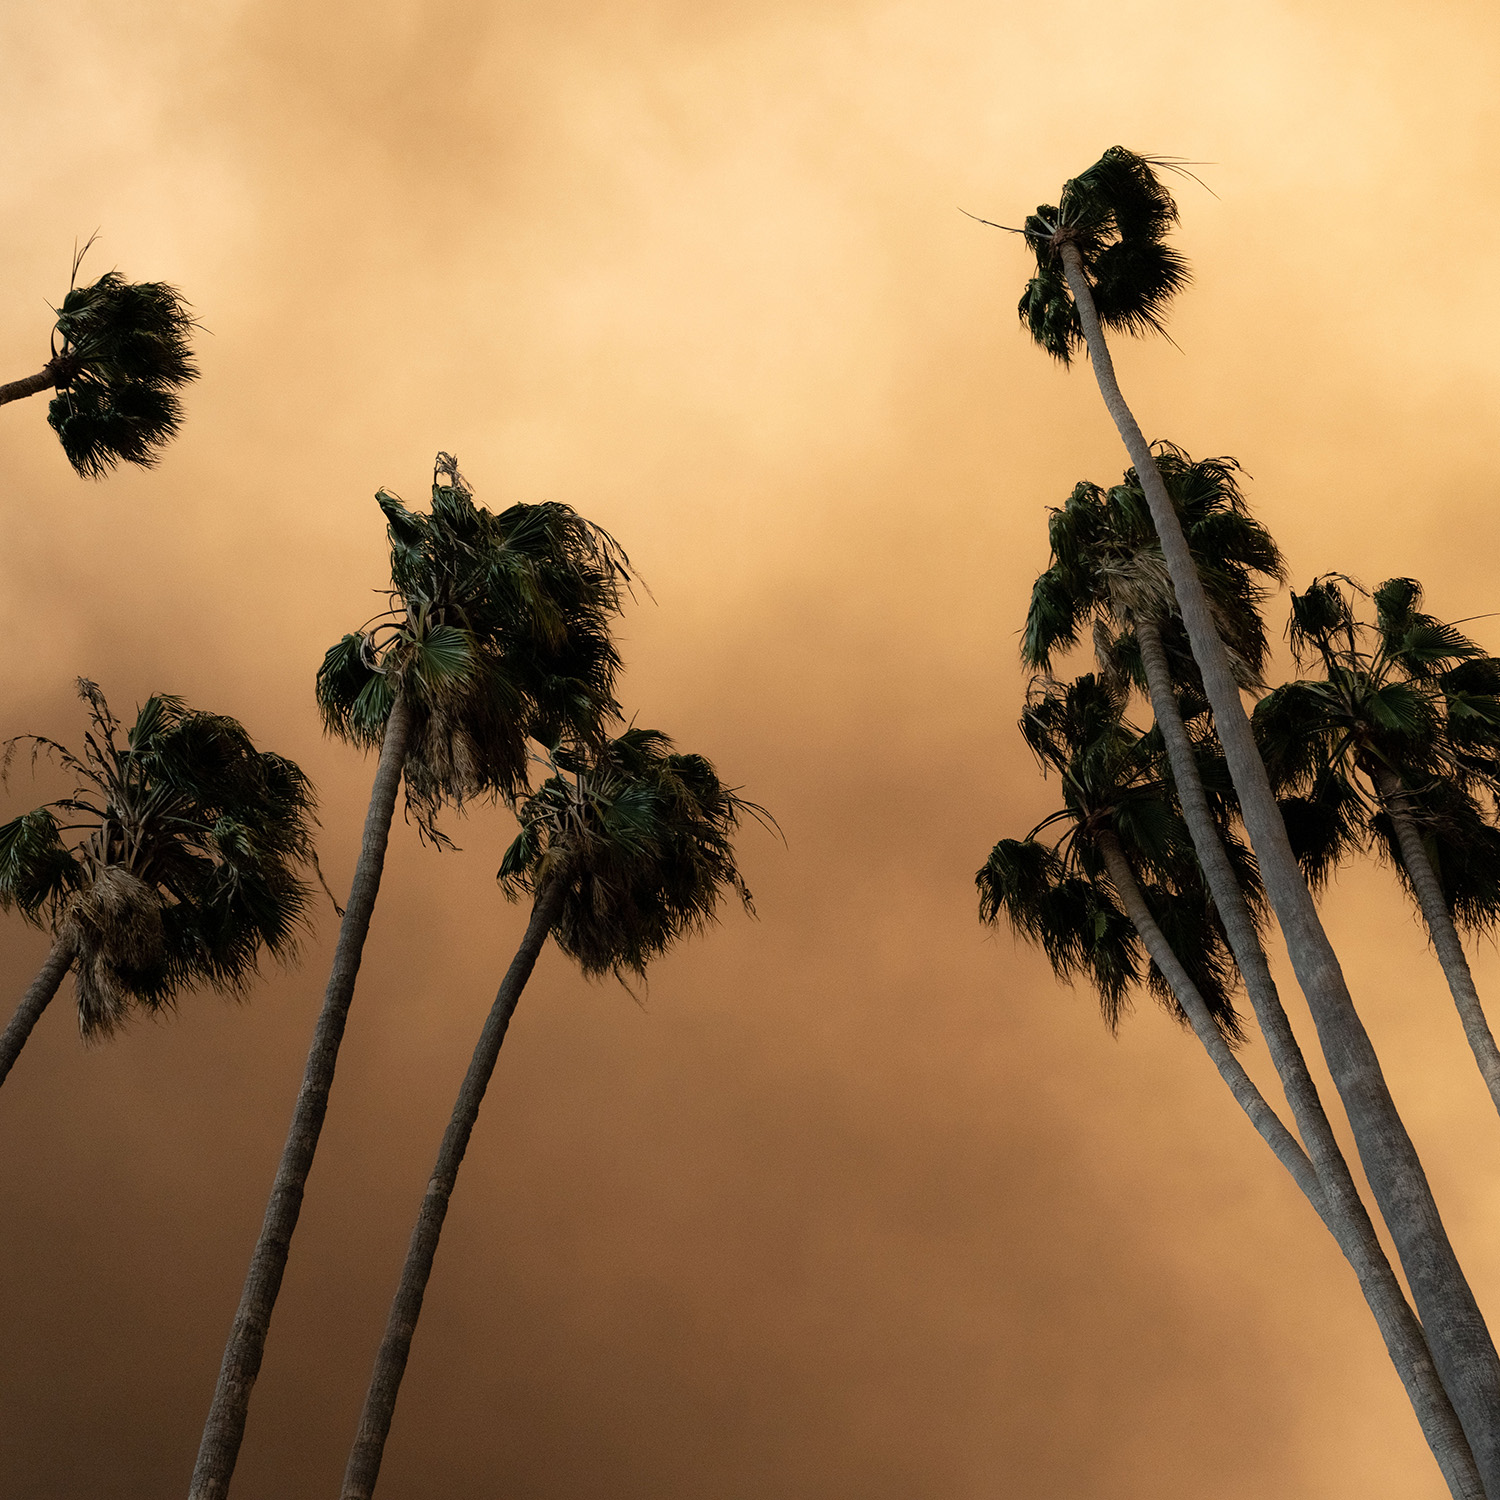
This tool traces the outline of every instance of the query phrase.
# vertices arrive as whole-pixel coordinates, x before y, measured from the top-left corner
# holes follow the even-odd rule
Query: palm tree
[[[1493,931],[1500,918],[1500,832],[1486,815],[1500,781],[1500,663],[1457,629],[1422,611],[1422,588],[1414,579],[1390,579],[1373,592],[1374,623],[1360,622],[1355,601],[1365,592],[1340,575],[1324,575],[1293,601],[1291,639],[1300,664],[1314,658],[1325,675],[1283,685],[1258,704],[1254,720],[1277,789],[1289,795],[1284,804],[1294,843],[1312,882],[1320,885],[1339,858],[1357,848],[1374,847],[1387,856],[1418,903],[1482,1076],[1500,1110],[1500,1054],[1482,1007],[1458,930]]]
[[[247,1410],[328,1101],[339,1049],[378,889],[399,785],[405,777],[407,806],[426,839],[446,843],[435,822],[439,809],[476,798],[515,797],[526,788],[529,736],[555,744],[564,734],[582,743],[596,743],[616,709],[612,690],[619,662],[607,628],[629,580],[624,555],[610,537],[563,504],[515,505],[497,515],[479,506],[451,456],[437,456],[430,514],[414,513],[384,489],[376,497],[387,522],[391,557],[390,608],[330,649],[317,676],[317,697],[328,732],[379,754],[360,852],[299,1096],[206,1421],[191,1487],[192,1500],[217,1500],[227,1492],[243,1434]]]
[[[665,734],[633,728],[596,750],[557,751],[551,756],[552,774],[520,808],[521,831],[504,856],[498,878],[510,899],[531,896],[531,916],[522,940],[497,992],[452,1113],[423,1201],[372,1376],[342,1488],[342,1500],[368,1500],[374,1491],[401,1381],[453,1188],[513,1013],[548,935],[588,975],[645,976],[647,965],[685,935],[700,931],[714,919],[722,896],[731,892],[752,912],[751,896],[739,873],[730,839],[746,813],[766,821],[769,815],[722,784],[710,762],[699,756],[676,753]]]
[[[1227,787],[1204,788],[1202,743],[1210,733],[1200,677],[1190,655],[1135,470],[1109,491],[1081,482],[1049,521],[1050,564],[1035,584],[1022,640],[1022,658],[1032,670],[1050,671],[1055,654],[1074,645],[1092,618],[1095,649],[1110,670],[1145,688],[1153,705],[1179,803],[1273,1063],[1327,1201],[1326,1221],[1354,1270],[1441,1465],[1453,1470],[1451,1407],[1432,1373],[1430,1351],[1382,1248],[1335,1136],[1271,975],[1256,923],[1218,830],[1238,813]],[[1283,564],[1271,535],[1248,514],[1234,459],[1194,460],[1171,444],[1156,444],[1153,452],[1190,546],[1237,676],[1247,687],[1261,687],[1268,644],[1261,612],[1266,582],[1283,578]]]
[[[179,291],[163,282],[131,283],[114,270],[81,288],[75,281],[87,244],[75,256],[69,290],[55,313],[50,357],[38,373],[0,386],[0,405],[49,390],[55,391],[47,417],[74,469],[83,477],[101,478],[123,460],[144,467],[153,467],[182,424],[180,390],[199,376],[189,340],[197,325]]]
[[[1083,174],[1065,183],[1057,205],[1042,205],[1021,230],[1036,256],[1037,270],[1020,302],[1020,315],[1035,341],[1065,364],[1086,346],[1103,399],[1136,469],[1262,877],[1355,1136],[1366,1175],[1400,1254],[1433,1355],[1490,1492],[1500,1496],[1500,1359],[1448,1237],[1420,1161],[1402,1121],[1293,851],[1243,704],[1233,664],[1218,631],[1212,606],[1156,461],[1118,386],[1103,328],[1140,334],[1161,330],[1169,301],[1189,280],[1185,262],[1165,241],[1179,210],[1155,169],[1180,164],[1146,158],[1115,146]],[[1198,851],[1207,869],[1214,856],[1205,846]]]
[[[0,902],[54,935],[50,953],[0,1039],[0,1082],[4,1081],[31,1031],[70,970],[74,971],[79,1027],[86,1042],[112,1034],[136,1008],[157,1013],[199,984],[238,994],[254,974],[262,948],[283,962],[291,957],[307,914],[309,888],[297,872],[315,862],[312,838],[316,798],[295,763],[256,747],[233,718],[191,710],[177,697],[147,698],[127,732],[94,682],[78,681],[91,724],[81,756],[49,739],[30,735],[7,743],[6,767],[21,742],[58,762],[75,779],[72,793],[0,825]]]
[[[1001,840],[978,875],[981,919],[993,925],[1003,912],[1021,934],[1041,944],[1059,977],[1085,976],[1096,987],[1106,1023],[1115,1030],[1130,987],[1140,981],[1140,946],[1150,960],[1145,982],[1193,1029],[1237,1102],[1333,1234],[1355,1271],[1423,1430],[1454,1496],[1477,1500],[1484,1492],[1460,1424],[1439,1379],[1419,1325],[1361,1208],[1356,1221],[1329,1187],[1330,1174],[1317,1168],[1249,1078],[1231,1049],[1241,1033],[1228,994],[1235,974],[1223,926],[1205,888],[1184,820],[1170,800],[1159,736],[1142,735],[1123,722],[1125,694],[1120,683],[1088,675],[1066,686],[1049,681],[1033,684],[1021,729],[1044,769],[1059,773],[1065,805],[1021,840]],[[1261,898],[1252,863],[1229,829],[1227,802],[1218,801],[1220,847],[1236,869],[1236,895],[1242,907]],[[1205,736],[1194,749],[1198,759],[1211,759],[1213,751]],[[1062,838],[1051,845],[1037,836],[1061,824]]]

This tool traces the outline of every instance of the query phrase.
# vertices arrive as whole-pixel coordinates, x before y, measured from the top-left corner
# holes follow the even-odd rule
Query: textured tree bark
[[[405,759],[411,717],[404,697],[398,693],[387,723],[364,829],[360,853],[341,925],[331,972],[288,1135],[221,1366],[191,1482],[190,1500],[220,1500],[228,1491],[243,1436],[250,1397],[262,1361],[266,1338],[325,1114],[364,945],[379,888],[392,818]]]
[[[408,1253],[376,1360],[343,1482],[341,1500],[369,1500],[376,1484],[400,1386],[446,1213],[461,1165],[513,1013],[561,907],[566,889],[552,882],[536,896],[527,929],[498,990],[459,1093],[413,1230]]]
[[[1399,777],[1383,767],[1375,777],[1384,809],[1391,818],[1405,865],[1477,1064],[1495,1105],[1500,1110],[1500,1053],[1483,1010],[1459,934],[1450,915],[1442,888],[1409,810]]]
[[[1333,1132],[1272,978],[1255,924],[1215,825],[1173,689],[1168,660],[1156,621],[1136,618],[1135,625],[1155,718],[1162,733],[1185,820],[1272,1060],[1327,1202],[1320,1214],[1354,1271],[1424,1434],[1454,1497],[1476,1500],[1484,1493],[1468,1443],[1437,1373],[1424,1334],[1387,1259]]]
[[[59,939],[54,942],[42,967],[20,1001],[0,1040],[0,1084],[2,1084],[40,1017],[57,992],[74,959],[74,952],[71,944]]]
[[[0,385],[0,406],[56,387],[57,373],[54,364],[50,363],[36,374],[16,381]]]
[[[1447,1235],[1415,1148],[1396,1110],[1373,1047],[1349,995],[1342,972],[1293,853],[1223,645],[1179,521],[1148,445],[1121,394],[1077,247],[1067,242],[1058,248],[1102,396],[1141,481],[1241,807],[1242,815],[1301,987],[1306,995],[1329,1069],[1343,1100],[1367,1177],[1399,1253],[1436,1366],[1461,1421],[1490,1500],[1500,1500],[1500,1359]]]

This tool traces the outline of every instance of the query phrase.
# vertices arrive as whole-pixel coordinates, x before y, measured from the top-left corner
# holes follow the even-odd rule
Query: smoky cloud
[[[321,737],[310,686],[324,647],[372,613],[386,558],[375,487],[421,502],[435,450],[456,452],[482,503],[564,499],[620,537],[648,584],[623,624],[626,710],[706,755],[781,821],[786,845],[751,827],[740,845],[757,906],[659,965],[643,1005],[545,955],[512,1028],[449,1218],[381,1477],[385,1497],[883,1500],[1439,1497],[1443,1489],[1348,1271],[1187,1037],[1144,999],[1115,1041],[1086,993],[1059,989],[1038,956],[977,925],[972,875],[996,837],[1023,832],[1056,803],[1019,742],[1016,632],[1045,548],[1044,511],[1083,477],[1109,483],[1125,466],[1086,370],[1051,367],[1014,326],[1024,253],[956,208],[1010,222],[1113,142],[1192,157],[1218,197],[1184,183],[1182,244],[1198,272],[1164,342],[1121,349],[1121,376],[1151,436],[1239,458],[1295,573],[1416,574],[1448,617],[1498,608],[1492,300],[1495,20],[1480,8],[1366,9],[1356,36],[1342,7],[847,2],[809,6],[150,3],[124,8],[83,0],[0,15],[4,380],[39,368],[74,238],[103,228],[89,265],[180,284],[207,328],[184,431],[159,469],[84,485],[65,467],[37,401],[0,411],[3,733],[81,734],[71,679],[87,673],[121,709],[154,690],[240,717],[261,744],[298,758],[322,791],[322,861],[336,890],[350,878],[372,766]],[[176,1017],[84,1051],[65,1003],[48,1013],[0,1097],[0,1495],[138,1499],[182,1492],[296,1089],[336,927],[326,906],[296,971],[270,975],[243,1006],[190,997]],[[451,826],[462,852],[436,854],[398,825],[331,1106],[236,1477],[236,1500],[334,1494],[425,1176],[483,1014],[523,923],[492,883],[511,823],[484,809]],[[1329,898],[1330,922],[1481,1301],[1500,1296],[1495,1123],[1423,939],[1386,873],[1351,873]],[[45,949],[13,916],[0,925],[0,979],[17,995]],[[3,816],[41,799],[13,773]],[[1490,948],[1475,953],[1480,992],[1500,981]]]

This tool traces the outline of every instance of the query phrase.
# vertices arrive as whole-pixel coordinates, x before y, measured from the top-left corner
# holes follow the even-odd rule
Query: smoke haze
[[[381,1496],[535,1500],[1199,1500],[1435,1500],[1445,1492],[1347,1267],[1186,1035],[1145,1000],[1113,1040],[1088,993],[1058,988],[1041,957],[977,923],[972,875],[997,837],[1022,834],[1057,803],[1020,742],[1017,630],[1046,549],[1044,513],[1084,477],[1109,484],[1126,465],[1086,366],[1060,371],[1015,326],[1025,251],[956,210],[1011,224],[1114,142],[1209,163],[1179,193],[1195,276],[1164,340],[1119,348],[1120,376],[1149,436],[1241,460],[1300,589],[1316,571],[1419,576],[1445,618],[1500,610],[1494,296],[1497,19],[1485,6],[1347,6],[1075,0],[1030,9],[948,0],[792,4],[140,3],[67,0],[0,13],[1,380],[39,369],[73,241],[102,229],[85,267],[179,284],[207,329],[183,432],[157,471],[77,481],[33,400],[0,411],[3,734],[82,735],[73,678],[97,678],[119,712],[156,690],[241,718],[260,744],[297,758],[321,789],[323,869],[346,890],[374,765],[321,735],[310,689],[325,647],[371,614],[387,565],[377,486],[423,504],[435,451],[456,453],[482,504],[565,500],[621,538],[647,584],[622,624],[626,712],[703,754],[780,820],[786,846],[751,826],[739,844],[757,906],[658,965],[643,1005],[546,952],[519,1009],[455,1196],[385,1459]],[[84,1051],[64,991],[0,1093],[0,1495],[137,1500],[182,1493],[295,1095],[337,925],[325,906],[299,969],[269,976],[243,1007],[193,996],[175,1018]],[[462,852],[437,854],[398,822],[330,1110],[236,1474],[235,1500],[334,1495],[426,1175],[483,1016],[525,920],[492,883],[513,826],[500,808],[449,822]],[[1500,1317],[1500,1135],[1431,953],[1388,871],[1347,872],[1326,903],[1332,932],[1481,1303]],[[19,994],[46,947],[12,915],[0,924],[3,993]],[[1473,951],[1480,993],[1500,993],[1495,952]],[[42,800],[16,770],[0,818]]]

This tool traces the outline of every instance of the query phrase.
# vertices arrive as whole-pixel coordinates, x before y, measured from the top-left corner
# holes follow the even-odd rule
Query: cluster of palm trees
[[[707,758],[678,751],[662,732],[622,725],[613,624],[632,583],[627,556],[610,535],[563,504],[514,505],[497,514],[480,506],[451,456],[439,453],[427,512],[378,491],[390,547],[389,607],[329,649],[316,676],[316,698],[327,732],[377,756],[363,839],[289,1132],[222,1361],[191,1482],[193,1500],[226,1495],[324,1118],[399,796],[426,841],[447,845],[439,817],[476,801],[503,801],[520,822],[496,877],[507,898],[531,901],[524,933],[486,1019],[425,1192],[349,1459],[342,1495],[371,1496],[449,1199],[512,1014],[548,937],[589,976],[638,977],[679,939],[712,923],[726,895],[752,909],[732,841],[746,815],[774,827],[770,815],[723,782]],[[84,1039],[108,1035],[134,1011],[159,1012],[196,987],[243,993],[264,954],[289,962],[311,918],[317,871],[315,793],[295,763],[257,747],[241,724],[162,695],[149,698],[127,729],[93,681],[78,682],[89,720],[81,752],[37,735],[7,741],[4,771],[28,748],[73,779],[71,792],[0,825],[0,904],[51,933],[49,955],[0,1038],[0,1084],[70,970]],[[194,378],[189,309],[172,287],[129,283],[112,271],[89,287],[72,287],[57,312],[51,357],[38,375],[0,387],[0,404],[53,388],[49,419],[76,471],[97,479],[122,460],[150,467],[181,421],[177,391]]]
[[[1500,1108],[1500,1056],[1482,1008],[1460,935],[1494,929],[1500,916],[1500,664],[1451,624],[1425,613],[1420,585],[1399,577],[1368,593],[1342,575],[1326,575],[1292,598],[1291,642],[1302,678],[1266,692],[1267,634],[1262,610],[1287,570],[1271,536],[1249,513],[1234,459],[1197,460],[1169,443],[1147,444],[1119,389],[1104,331],[1160,332],[1169,301],[1188,283],[1188,266],[1166,240],[1178,213],[1162,172],[1184,165],[1113,148],[1016,229],[1037,262],[1018,311],[1034,340],[1065,365],[1085,351],[1132,465],[1112,489],[1084,482],[1049,517],[1050,564],[1034,584],[1021,650],[1033,678],[1020,725],[1044,772],[1058,775],[1063,807],[1023,838],[1001,840],[977,876],[983,920],[1006,919],[1043,949],[1058,975],[1090,981],[1112,1028],[1141,983],[1192,1029],[1244,1112],[1304,1193],[1350,1262],[1453,1496],[1500,1499],[1500,1361],[1320,919],[1314,894],[1341,860],[1369,851],[1388,860],[1418,904],[1482,1075]],[[1272,918],[1280,928],[1379,1213],[1394,1242],[1411,1297],[1396,1278],[1336,1139],[1268,967],[1262,936]],[[1243,988],[1292,1113],[1288,1126],[1234,1055],[1247,1030],[1233,998]],[[1088,634],[1098,669],[1071,682],[1058,681],[1053,665]],[[1149,727],[1130,719],[1137,700],[1151,708]]]

